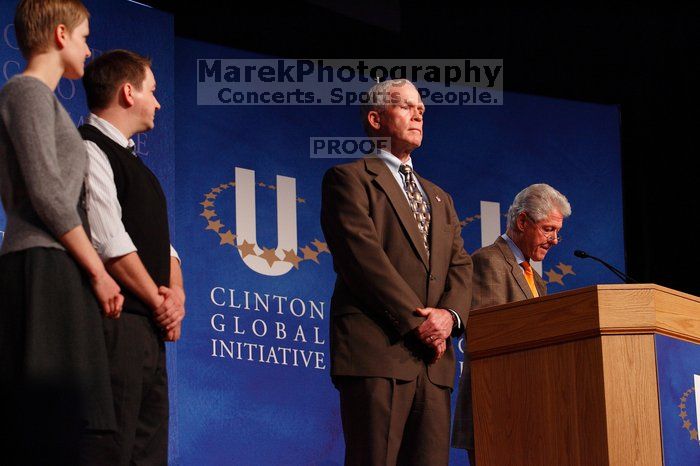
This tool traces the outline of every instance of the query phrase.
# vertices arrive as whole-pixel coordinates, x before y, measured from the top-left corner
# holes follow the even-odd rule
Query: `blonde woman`
[[[41,455],[42,444],[48,449],[64,448],[62,440],[73,431],[114,429],[115,422],[100,312],[118,318],[123,301],[119,286],[109,275],[91,244],[84,206],[84,181],[88,160],[82,139],[69,116],[54,94],[60,78],[77,79],[83,75],[84,63],[90,52],[86,41],[89,33],[89,12],[79,0],[21,0],[16,8],[15,29],[19,46],[27,62],[26,70],[9,80],[0,91],[0,192],[7,219],[6,233],[0,251],[0,388],[10,416],[4,418],[14,420],[17,440],[11,447],[22,454]],[[60,427],[43,435],[34,435],[43,425]],[[51,463],[62,462],[54,456]]]

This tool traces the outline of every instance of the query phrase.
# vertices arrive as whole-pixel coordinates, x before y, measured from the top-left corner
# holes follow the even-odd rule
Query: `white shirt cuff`
[[[124,230],[111,238],[103,244],[99,243],[95,244],[97,252],[101,259],[104,261],[123,256],[132,252],[138,251],[127,232]]]
[[[170,247],[170,255],[171,257],[176,259],[181,265],[181,260],[178,253],[177,252],[171,244]]]
[[[460,317],[458,313],[452,309],[448,309],[450,308],[446,309],[451,312],[456,318],[457,326],[457,328],[462,328],[462,325]]]

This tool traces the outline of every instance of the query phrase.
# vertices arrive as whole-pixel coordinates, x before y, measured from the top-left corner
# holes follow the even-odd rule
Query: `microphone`
[[[631,283],[637,283],[639,282],[617,269],[608,263],[594,256],[590,255],[585,252],[581,250],[575,250],[574,253],[575,256],[582,259],[590,258],[602,264],[612,272],[619,278],[624,282],[628,284]]]

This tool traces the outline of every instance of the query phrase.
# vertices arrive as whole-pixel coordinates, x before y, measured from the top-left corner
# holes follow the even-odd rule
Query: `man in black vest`
[[[90,464],[126,465],[131,464],[167,464],[168,428],[168,392],[164,341],[176,341],[180,335],[185,297],[179,259],[170,242],[165,196],[157,179],[136,154],[131,136],[153,128],[155,112],[161,107],[154,95],[156,84],[148,59],[125,49],[106,52],[86,66],[83,81],[91,114],[80,128],[90,159],[90,167],[87,182],[88,217],[92,228],[92,241],[110,273],[122,287],[125,298],[121,319],[104,319],[104,327],[108,350],[115,409],[117,416],[117,432],[94,436],[86,446]]]

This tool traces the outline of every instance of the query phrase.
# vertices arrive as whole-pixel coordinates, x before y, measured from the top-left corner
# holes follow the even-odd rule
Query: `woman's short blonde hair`
[[[87,9],[80,0],[21,0],[16,9],[14,23],[18,44],[23,56],[27,59],[36,54],[47,51],[56,27],[63,24],[71,31],[91,16]]]

